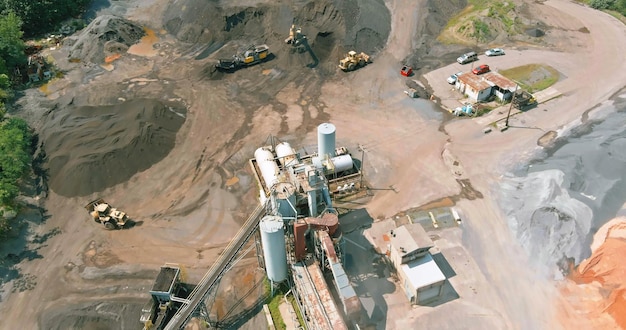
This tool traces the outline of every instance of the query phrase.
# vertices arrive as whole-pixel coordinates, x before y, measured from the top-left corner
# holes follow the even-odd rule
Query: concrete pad
[[[537,101],[537,102],[541,104],[553,99],[562,95],[562,93],[555,88],[554,87],[550,87],[546,89],[532,94],[533,95]]]

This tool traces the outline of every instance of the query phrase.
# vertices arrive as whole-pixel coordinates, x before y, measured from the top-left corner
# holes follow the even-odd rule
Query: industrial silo
[[[259,169],[265,185],[267,187],[268,191],[271,190],[272,186],[278,182],[278,177],[279,169],[274,157],[273,153],[269,150],[265,148],[261,147],[256,150],[254,155]]]
[[[289,219],[296,217],[296,212],[295,208],[296,202],[296,197],[295,193],[296,189],[294,185],[290,183],[284,182],[279,182],[275,187],[275,208],[278,213],[284,218]]]
[[[318,155],[323,159],[327,157],[332,158],[335,154],[335,133],[336,129],[334,125],[330,123],[323,123],[318,126]]]
[[[263,253],[266,269],[268,279],[275,283],[284,281],[287,277],[287,270],[286,247],[284,232],[284,226],[282,218],[283,217],[268,215],[261,220],[259,225],[261,234],[261,240],[263,248]]]
[[[333,173],[338,173],[349,170],[353,168],[353,161],[351,155],[347,154],[343,155],[331,158],[331,161],[333,165],[332,167],[333,169]]]
[[[277,157],[282,165],[286,167],[295,166],[298,162],[295,151],[288,142],[282,142],[277,144],[275,148]]]

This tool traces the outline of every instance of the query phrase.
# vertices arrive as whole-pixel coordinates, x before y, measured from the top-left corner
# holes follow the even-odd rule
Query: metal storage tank
[[[275,162],[273,153],[266,148],[262,147],[256,150],[254,155],[259,169],[261,173],[261,175],[268,190],[271,190],[272,186],[278,182],[278,177],[279,169],[277,163]]]
[[[261,234],[261,240],[263,248],[263,253],[266,269],[268,279],[276,283],[284,281],[287,277],[287,270],[286,247],[284,232],[284,226],[282,218],[283,217],[268,215],[261,220],[259,225]]]
[[[335,133],[336,129],[334,125],[330,123],[323,123],[318,126],[318,155],[323,159],[327,157],[329,158],[335,156]]]
[[[331,158],[331,162],[333,163],[333,167],[334,169],[333,173],[337,173],[345,171],[353,168],[353,161],[351,156],[349,155],[342,155],[335,157]]]
[[[296,218],[296,211],[294,210],[296,203],[296,197],[295,193],[296,189],[294,185],[290,183],[282,182],[277,184],[275,188],[276,202],[276,209],[279,214],[284,218]]]
[[[277,144],[275,149],[277,157],[282,165],[286,167],[292,166],[297,164],[297,159],[295,150],[292,148],[288,142],[282,142]]]

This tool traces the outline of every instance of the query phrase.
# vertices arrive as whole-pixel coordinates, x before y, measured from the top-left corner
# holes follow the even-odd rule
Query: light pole
[[[365,148],[363,145],[359,144],[358,145],[358,151],[359,149],[362,153],[361,163],[360,170],[360,184],[359,189],[362,189],[363,187],[363,178],[364,166],[364,162]]]

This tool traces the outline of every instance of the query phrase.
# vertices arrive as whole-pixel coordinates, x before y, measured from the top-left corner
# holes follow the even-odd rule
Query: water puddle
[[[138,43],[133,45],[128,49],[128,53],[131,54],[140,56],[151,57],[157,55],[157,51],[153,46],[158,42],[159,38],[153,30],[147,28],[143,28],[146,34]]]

